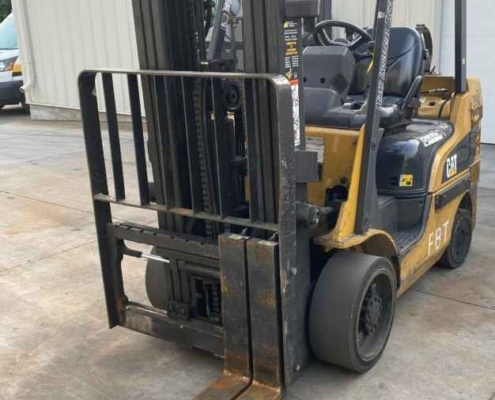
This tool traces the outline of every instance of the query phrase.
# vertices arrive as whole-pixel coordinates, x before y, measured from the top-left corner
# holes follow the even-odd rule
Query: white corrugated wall
[[[429,26],[433,26],[435,21],[435,8],[438,2],[437,0],[394,0],[394,16],[393,25],[402,26],[410,26],[414,27],[417,23],[425,23]],[[376,3],[376,1],[364,0],[333,0],[333,18],[347,20],[362,26],[371,26],[373,22]]]
[[[394,0],[394,7],[393,25],[414,27],[418,24],[425,24],[432,32],[435,44],[434,59],[433,61],[436,65],[439,55],[439,48],[441,41],[441,28],[443,0]],[[376,1],[372,0],[333,0],[333,18],[336,19],[349,21],[361,26],[372,26],[375,12]]]
[[[77,109],[79,105],[77,86],[77,76],[80,71],[87,68],[111,67],[116,68],[138,68],[138,61],[131,0],[12,0],[13,6],[19,32],[22,58],[26,61],[30,59],[24,53],[31,51],[33,63],[25,62],[24,71],[27,81],[31,76],[33,84],[27,91],[28,102],[35,105]],[[418,23],[425,23],[433,29],[436,38],[442,36],[436,32],[441,28],[441,0],[395,0],[394,25],[403,25],[414,26]],[[334,18],[348,20],[364,26],[371,25],[373,20],[375,1],[369,0],[334,0]],[[118,112],[129,113],[125,82],[116,80],[116,96]]]
[[[32,51],[33,64],[24,66],[24,75],[33,77],[33,86],[27,89],[28,102],[35,105],[69,108],[79,108],[77,84],[77,76],[82,69],[110,67],[138,69],[138,60],[131,1],[127,0],[12,0],[13,8],[19,32],[22,59],[28,59],[27,51]],[[118,111],[124,113],[129,111],[125,82],[116,80],[116,98]],[[15,15],[25,10],[23,18]]]
[[[467,5],[467,60],[468,76],[474,76],[479,78],[482,84],[484,107],[488,112],[484,112],[482,134],[482,142],[495,145],[495,115],[489,111],[495,109],[495,54],[493,50],[493,22],[495,18],[495,2],[480,0],[468,0]],[[455,70],[455,9],[453,1],[445,2],[442,42],[441,65],[442,72],[453,75]]]

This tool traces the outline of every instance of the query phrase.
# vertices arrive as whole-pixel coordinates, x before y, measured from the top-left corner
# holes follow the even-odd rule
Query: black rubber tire
[[[167,279],[167,275],[165,267],[163,263],[157,261],[149,260],[147,264],[145,279],[145,282],[148,298],[152,306],[158,308],[165,310],[167,309],[170,297],[169,289],[170,283]],[[152,254],[156,254],[156,249],[153,247]]]
[[[393,266],[388,259],[362,254],[350,252],[339,252],[331,258],[320,275],[313,293],[309,317],[309,334],[310,342],[313,352],[318,359],[362,374],[368,371],[375,365],[382,355],[388,341],[392,327],[394,318],[396,301],[397,281]],[[373,351],[367,356],[363,356],[360,346],[360,341],[358,332],[360,328],[361,310],[370,287],[378,278],[383,284],[389,298],[384,307],[387,315],[380,324],[376,332],[376,344],[372,345]]]
[[[439,266],[450,269],[459,269],[464,263],[469,253],[471,247],[473,231],[473,225],[471,213],[467,210],[463,209],[459,209],[457,212],[452,231],[451,241],[438,264]]]

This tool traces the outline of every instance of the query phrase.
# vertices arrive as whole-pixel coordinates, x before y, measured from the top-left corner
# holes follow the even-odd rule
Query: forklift
[[[455,269],[463,265],[468,254],[475,225],[480,164],[480,138],[483,106],[480,81],[466,77],[466,0],[455,0],[456,53],[454,78],[431,72],[432,40],[426,28],[392,27],[393,0],[377,0],[373,27],[366,28],[331,18],[331,1],[294,0],[132,0],[141,70],[85,70],[79,77],[80,98],[102,273],[110,328],[121,326],[185,346],[205,350],[225,359],[224,374],[196,397],[200,399],[280,399],[313,358],[360,373],[368,372],[382,356],[391,332],[397,299],[434,265]],[[126,187],[114,86],[115,78],[128,85],[137,181]],[[129,257],[146,260],[146,288],[150,304],[139,304],[126,296],[121,263]],[[157,227],[112,219],[114,207],[135,207],[157,215]],[[105,109],[109,143],[104,146],[100,110]],[[345,29],[345,35],[335,35],[335,28]]]

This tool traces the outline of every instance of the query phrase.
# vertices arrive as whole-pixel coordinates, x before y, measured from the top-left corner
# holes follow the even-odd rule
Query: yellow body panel
[[[328,235],[328,239],[334,242],[342,242],[351,235],[353,235],[356,217],[356,203],[358,195],[361,164],[363,148],[364,128],[360,131],[349,131],[308,126],[306,132],[307,137],[319,137],[324,139],[325,143],[325,154],[321,182],[309,184],[309,198],[312,203],[323,206],[325,197],[326,189],[339,185],[347,187],[349,194],[349,200],[343,204],[337,224],[336,228]]]
[[[321,138],[324,142],[324,161],[322,171],[322,178],[320,182],[309,184],[309,193],[312,203],[320,206],[324,206],[325,196],[326,189],[340,185],[348,187],[356,161],[356,152],[358,148],[359,137],[360,131],[354,131],[323,128],[309,126],[306,130],[307,136],[314,138]]]
[[[350,131],[308,126],[306,132],[308,137],[324,139],[325,153],[321,181],[309,185],[309,197],[311,202],[320,206],[324,205],[326,190],[339,185],[347,187],[349,192],[348,200],[342,205],[336,226],[329,234],[315,238],[315,242],[329,251],[334,249],[359,251],[391,258],[395,261],[400,285],[399,294],[403,293],[439,260],[450,242],[455,217],[461,202],[467,194],[471,194],[473,221],[476,215],[476,190],[479,179],[480,161],[480,123],[482,115],[482,96],[480,82],[476,79],[468,79],[468,92],[462,95],[454,95],[454,78],[434,76],[426,77],[422,90],[422,105],[419,111],[419,117],[439,119],[440,111],[442,119],[450,120],[455,127],[454,135],[437,151],[431,172],[429,194],[432,198],[428,218],[422,236],[409,252],[401,257],[398,253],[392,236],[382,230],[372,229],[365,235],[355,235],[354,230],[358,204],[360,173],[363,154],[364,126],[361,131]],[[476,148],[474,159],[468,169],[454,173],[446,181],[444,174],[449,158],[466,137],[470,137],[470,147],[474,139]],[[435,199],[438,193],[447,189],[467,177],[471,177],[471,188],[440,209],[435,208]],[[478,132],[477,137],[470,132]]]
[[[400,294],[406,290],[420,277],[438,262],[450,242],[455,217],[461,201],[466,193],[462,193],[458,198],[453,201],[447,206],[439,210],[435,210],[435,201],[431,202],[428,220],[422,238],[401,261]],[[468,171],[462,178],[469,174]],[[455,184],[457,180],[451,184]]]
[[[422,94],[421,99],[421,105],[418,112],[418,116],[421,118],[432,119],[449,119],[452,111],[452,106],[454,99],[455,81],[452,77],[434,76],[425,76],[421,90]]]

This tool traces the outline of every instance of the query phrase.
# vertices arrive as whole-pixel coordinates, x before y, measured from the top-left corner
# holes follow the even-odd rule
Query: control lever
[[[123,245],[123,249],[122,253],[128,256],[136,258],[141,258],[155,261],[166,264],[170,264],[170,260],[164,258],[158,255],[146,253],[139,251],[131,249]]]
[[[404,100],[402,107],[403,110],[409,109],[416,110],[420,105],[420,101],[418,97],[422,83],[423,83],[424,77],[419,75],[414,81],[407,95]]]

